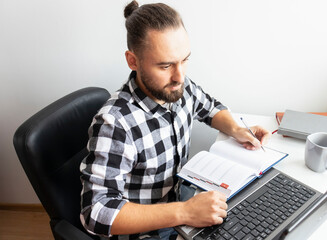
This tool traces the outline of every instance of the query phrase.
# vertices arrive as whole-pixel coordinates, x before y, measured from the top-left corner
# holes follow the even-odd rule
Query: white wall
[[[269,115],[287,108],[303,111],[327,111],[327,2],[323,0],[236,0],[232,1],[222,0],[166,0],[165,2],[176,8],[181,14],[191,39],[192,55],[190,59],[188,75],[208,92],[229,106],[233,111]],[[123,9],[128,1],[106,0],[93,1],[89,0],[0,0],[0,109],[1,113],[0,122],[0,203],[33,203],[38,201],[16,157],[12,144],[12,137],[15,130],[24,120],[43,107],[67,93],[86,86],[102,86],[112,92],[120,87],[121,83],[127,79],[129,71],[124,59],[124,52],[126,48]]]

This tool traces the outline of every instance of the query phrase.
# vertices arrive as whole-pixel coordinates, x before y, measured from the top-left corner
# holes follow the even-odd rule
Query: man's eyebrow
[[[176,61],[173,61],[169,62],[160,62],[156,64],[158,65],[165,65],[174,64],[178,62]],[[188,59],[190,57],[191,53],[191,52],[182,60],[184,61]]]

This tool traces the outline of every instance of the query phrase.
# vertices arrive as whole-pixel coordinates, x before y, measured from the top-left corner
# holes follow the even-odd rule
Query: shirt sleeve
[[[88,232],[99,235],[110,236],[111,227],[114,220],[122,207],[128,200],[123,197],[125,182],[125,175],[131,171],[135,157],[135,148],[126,131],[118,120],[117,116],[106,114],[100,114],[94,118],[93,122],[89,130],[89,139],[88,146],[89,154],[82,162],[80,168],[82,174],[81,177],[83,187],[81,195],[81,222]]]
[[[208,94],[203,91],[201,87],[197,85],[189,79],[188,79],[190,83],[187,87],[191,88],[190,89],[189,93],[192,93],[193,103],[193,118],[200,121],[205,123],[210,126],[211,126],[212,119],[215,114],[222,110],[228,110],[228,108],[219,101],[212,97]]]

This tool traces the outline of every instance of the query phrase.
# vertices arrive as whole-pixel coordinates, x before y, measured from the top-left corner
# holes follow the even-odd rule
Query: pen
[[[241,120],[245,126],[252,135],[254,137],[257,139],[257,137],[255,135],[247,125],[244,121],[242,117],[240,117]],[[263,150],[265,153],[265,150],[261,144],[262,151]]]

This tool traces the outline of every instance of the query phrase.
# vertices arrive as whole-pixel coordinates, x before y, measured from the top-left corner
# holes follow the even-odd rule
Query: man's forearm
[[[111,233],[113,235],[130,234],[150,231],[152,230],[181,225],[184,217],[182,212],[183,206],[182,208],[183,203],[179,202],[145,205],[128,202],[124,205],[115,219],[112,226]]]
[[[111,233],[112,235],[121,234],[128,234],[151,231],[152,230],[182,225],[188,225],[196,227],[201,227],[214,225],[222,223],[227,214],[226,210],[227,208],[226,200],[227,200],[226,196],[216,191],[209,191],[200,193],[184,202],[179,202],[156,204],[147,205],[137,204],[129,202],[124,205],[115,219],[112,226]]]
[[[222,110],[215,114],[215,115],[212,120],[211,127],[212,127],[228,135],[233,136],[241,128],[236,122],[233,118],[231,114],[228,110]]]

